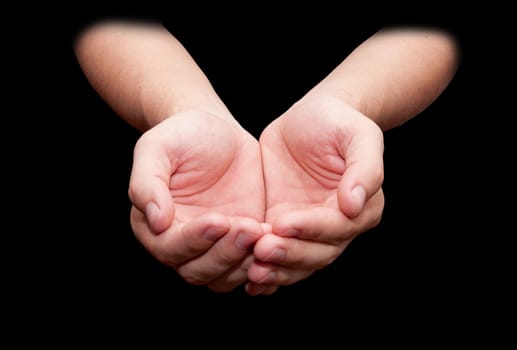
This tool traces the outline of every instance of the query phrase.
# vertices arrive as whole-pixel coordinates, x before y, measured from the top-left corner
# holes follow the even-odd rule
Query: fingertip
[[[260,224],[262,231],[262,235],[270,234],[273,233],[272,225],[269,223],[262,223]]]
[[[213,242],[215,242],[227,232],[228,232],[228,228],[224,226],[211,226],[206,229],[203,233],[203,237],[207,240]]]
[[[257,284],[250,282],[245,285],[245,290],[247,294],[253,297],[254,296],[264,295],[263,296],[271,295],[276,292],[279,288],[279,286],[275,285],[267,285]]]
[[[150,201],[146,206],[146,215],[150,221],[153,221],[158,219],[160,212],[158,205],[153,201]]]
[[[166,209],[162,208],[154,201],[150,201],[146,206],[145,211],[147,220],[149,225],[153,232],[160,233],[164,231],[168,228],[171,223],[173,214],[171,210],[169,213]]]
[[[366,191],[364,187],[360,185],[356,185],[350,192],[350,196],[352,204],[353,209],[351,214],[356,217],[362,210],[364,206],[366,198]]]
[[[186,223],[183,229],[183,233],[188,236],[191,237],[199,236],[206,240],[211,242],[215,242],[229,231],[231,226],[230,222],[228,218],[218,213],[209,213],[198,217]]]
[[[299,236],[302,230],[303,224],[302,224],[307,217],[307,212],[304,210],[295,210],[288,212],[284,213],[276,217],[271,226],[272,231],[271,232],[278,236],[285,237],[295,237]]]
[[[366,203],[367,193],[364,187],[360,185],[356,185],[349,191],[345,190],[341,190],[338,199],[339,205],[342,212],[348,217],[356,217],[360,214],[364,207]]]
[[[245,286],[245,290],[247,294],[253,297],[259,295],[265,291],[267,287],[265,286],[259,285],[252,283],[247,283]]]
[[[285,240],[287,238],[274,234],[267,234],[257,241],[253,249],[253,253],[258,260],[267,263],[279,263],[283,262],[286,258],[287,252],[286,253]]]
[[[266,262],[256,260],[248,269],[247,274],[248,272],[248,278],[251,283],[260,284],[268,284],[276,282],[276,272],[272,269],[271,265]]]

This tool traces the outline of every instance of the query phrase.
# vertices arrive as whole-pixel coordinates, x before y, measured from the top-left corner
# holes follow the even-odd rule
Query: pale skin
[[[134,159],[128,191],[132,205],[131,224],[136,237],[150,253],[163,263],[173,268],[189,283],[206,286],[216,292],[228,292],[243,284],[249,295],[272,294],[281,286],[292,285],[333,262],[354,238],[378,224],[384,208],[383,179],[383,132],[404,123],[425,109],[442,93],[454,76],[459,62],[459,46],[448,33],[426,28],[401,28],[385,29],[375,33],[349,55],[317,85],[265,129],[258,141],[239,125],[189,53],[174,36],[158,23],[112,21],[96,23],[79,35],[74,47],[79,64],[93,87],[117,114],[143,133],[134,147]]]

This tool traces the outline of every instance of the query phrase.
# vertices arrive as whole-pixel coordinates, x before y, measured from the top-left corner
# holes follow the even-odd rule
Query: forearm
[[[401,124],[421,112],[435,100],[449,84],[457,70],[459,58],[459,49],[458,44],[451,35],[437,30],[410,28],[404,29],[386,29],[378,32],[360,45],[338,66],[324,79],[308,93],[308,95],[322,93],[336,96],[360,111],[376,122],[384,131]]]
[[[111,21],[93,25],[78,36],[74,48],[79,63],[88,80],[94,88],[116,113],[137,129],[144,131],[170,116],[183,110],[194,109],[205,110],[231,119],[231,114],[219,98],[207,78],[183,46],[160,23],[136,23]]]

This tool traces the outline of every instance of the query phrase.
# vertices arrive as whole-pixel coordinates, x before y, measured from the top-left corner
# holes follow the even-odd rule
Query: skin
[[[136,237],[159,261],[173,268],[189,283],[206,286],[214,291],[228,292],[243,284],[249,295],[272,294],[281,286],[293,284],[332,263],[355,237],[377,225],[381,219],[384,206],[383,181],[383,132],[406,122],[430,105],[448,85],[457,70],[459,59],[458,45],[449,34],[428,28],[393,28],[379,31],[359,46],[317,85],[267,127],[258,141],[242,128],[219,98],[206,77],[182,45],[161,24],[109,21],[93,24],[78,36],[74,48],[79,63],[90,83],[116,113],[143,133],[134,148],[134,159],[128,193],[132,203],[131,224]]]
[[[248,260],[245,265],[241,263],[250,254],[250,248],[264,233],[260,222],[264,222],[265,200],[260,151],[257,141],[236,124],[203,111],[185,111],[165,120],[146,132],[138,141],[134,150],[134,162],[130,180],[129,195],[132,202],[131,223],[137,238],[159,261],[174,268],[188,282],[198,285],[205,285],[216,291],[228,291],[246,281]]]
[[[459,65],[460,55],[458,44],[450,34],[427,28],[392,28],[379,31],[360,45],[327,76],[288,110],[265,129],[260,138],[266,184],[267,202],[266,221],[273,226],[257,243],[254,249],[255,261],[248,270],[249,283],[245,287],[250,295],[267,294],[275,290],[272,286],[289,285],[308,277],[317,270],[331,264],[357,235],[377,225],[381,219],[384,203],[382,188],[383,176],[383,132],[401,125],[425,109],[442,93],[453,78]]]
[[[208,80],[182,45],[161,25],[154,23],[139,23],[120,21],[108,21],[93,25],[78,36],[74,48],[79,63],[90,83],[116,113],[143,133],[134,147],[134,156],[128,193],[132,206],[130,219],[134,234],[147,250],[161,262],[174,269],[189,283],[206,286],[216,292],[228,292],[247,281],[247,269],[253,260],[251,247],[263,234],[265,207],[265,193],[259,142],[242,128],[219,98]]]
[[[378,224],[381,218],[384,201],[381,185],[383,180],[383,134],[374,122],[334,97],[316,96],[300,104],[296,104],[267,127],[260,137],[267,192],[266,222],[271,223],[271,230],[255,245],[254,254],[258,260],[250,267],[248,276],[251,282],[246,287],[249,294],[263,293],[265,284],[289,285],[307,277],[317,270],[331,264],[358,234]]]

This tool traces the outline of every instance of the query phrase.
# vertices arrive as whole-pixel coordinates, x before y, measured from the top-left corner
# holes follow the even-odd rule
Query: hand
[[[260,238],[254,248],[255,261],[251,265],[248,272],[249,283],[245,286],[249,295],[272,294],[280,285],[290,285],[305,278],[334,261],[357,235],[379,224],[384,205],[384,195],[381,187],[383,179],[383,133],[375,123],[357,111],[335,98],[319,95],[303,99],[274,121],[264,130],[260,138],[267,198],[266,222],[270,224],[265,235]]]
[[[143,134],[135,145],[134,158],[129,187],[129,196],[132,203],[131,224],[136,237],[151,254],[161,262],[173,268],[189,283],[206,286],[215,291],[229,291],[247,280],[247,268],[253,261],[250,247],[262,236],[265,210],[265,194],[259,143],[235,121],[200,111],[189,111],[177,114],[165,120]]]

